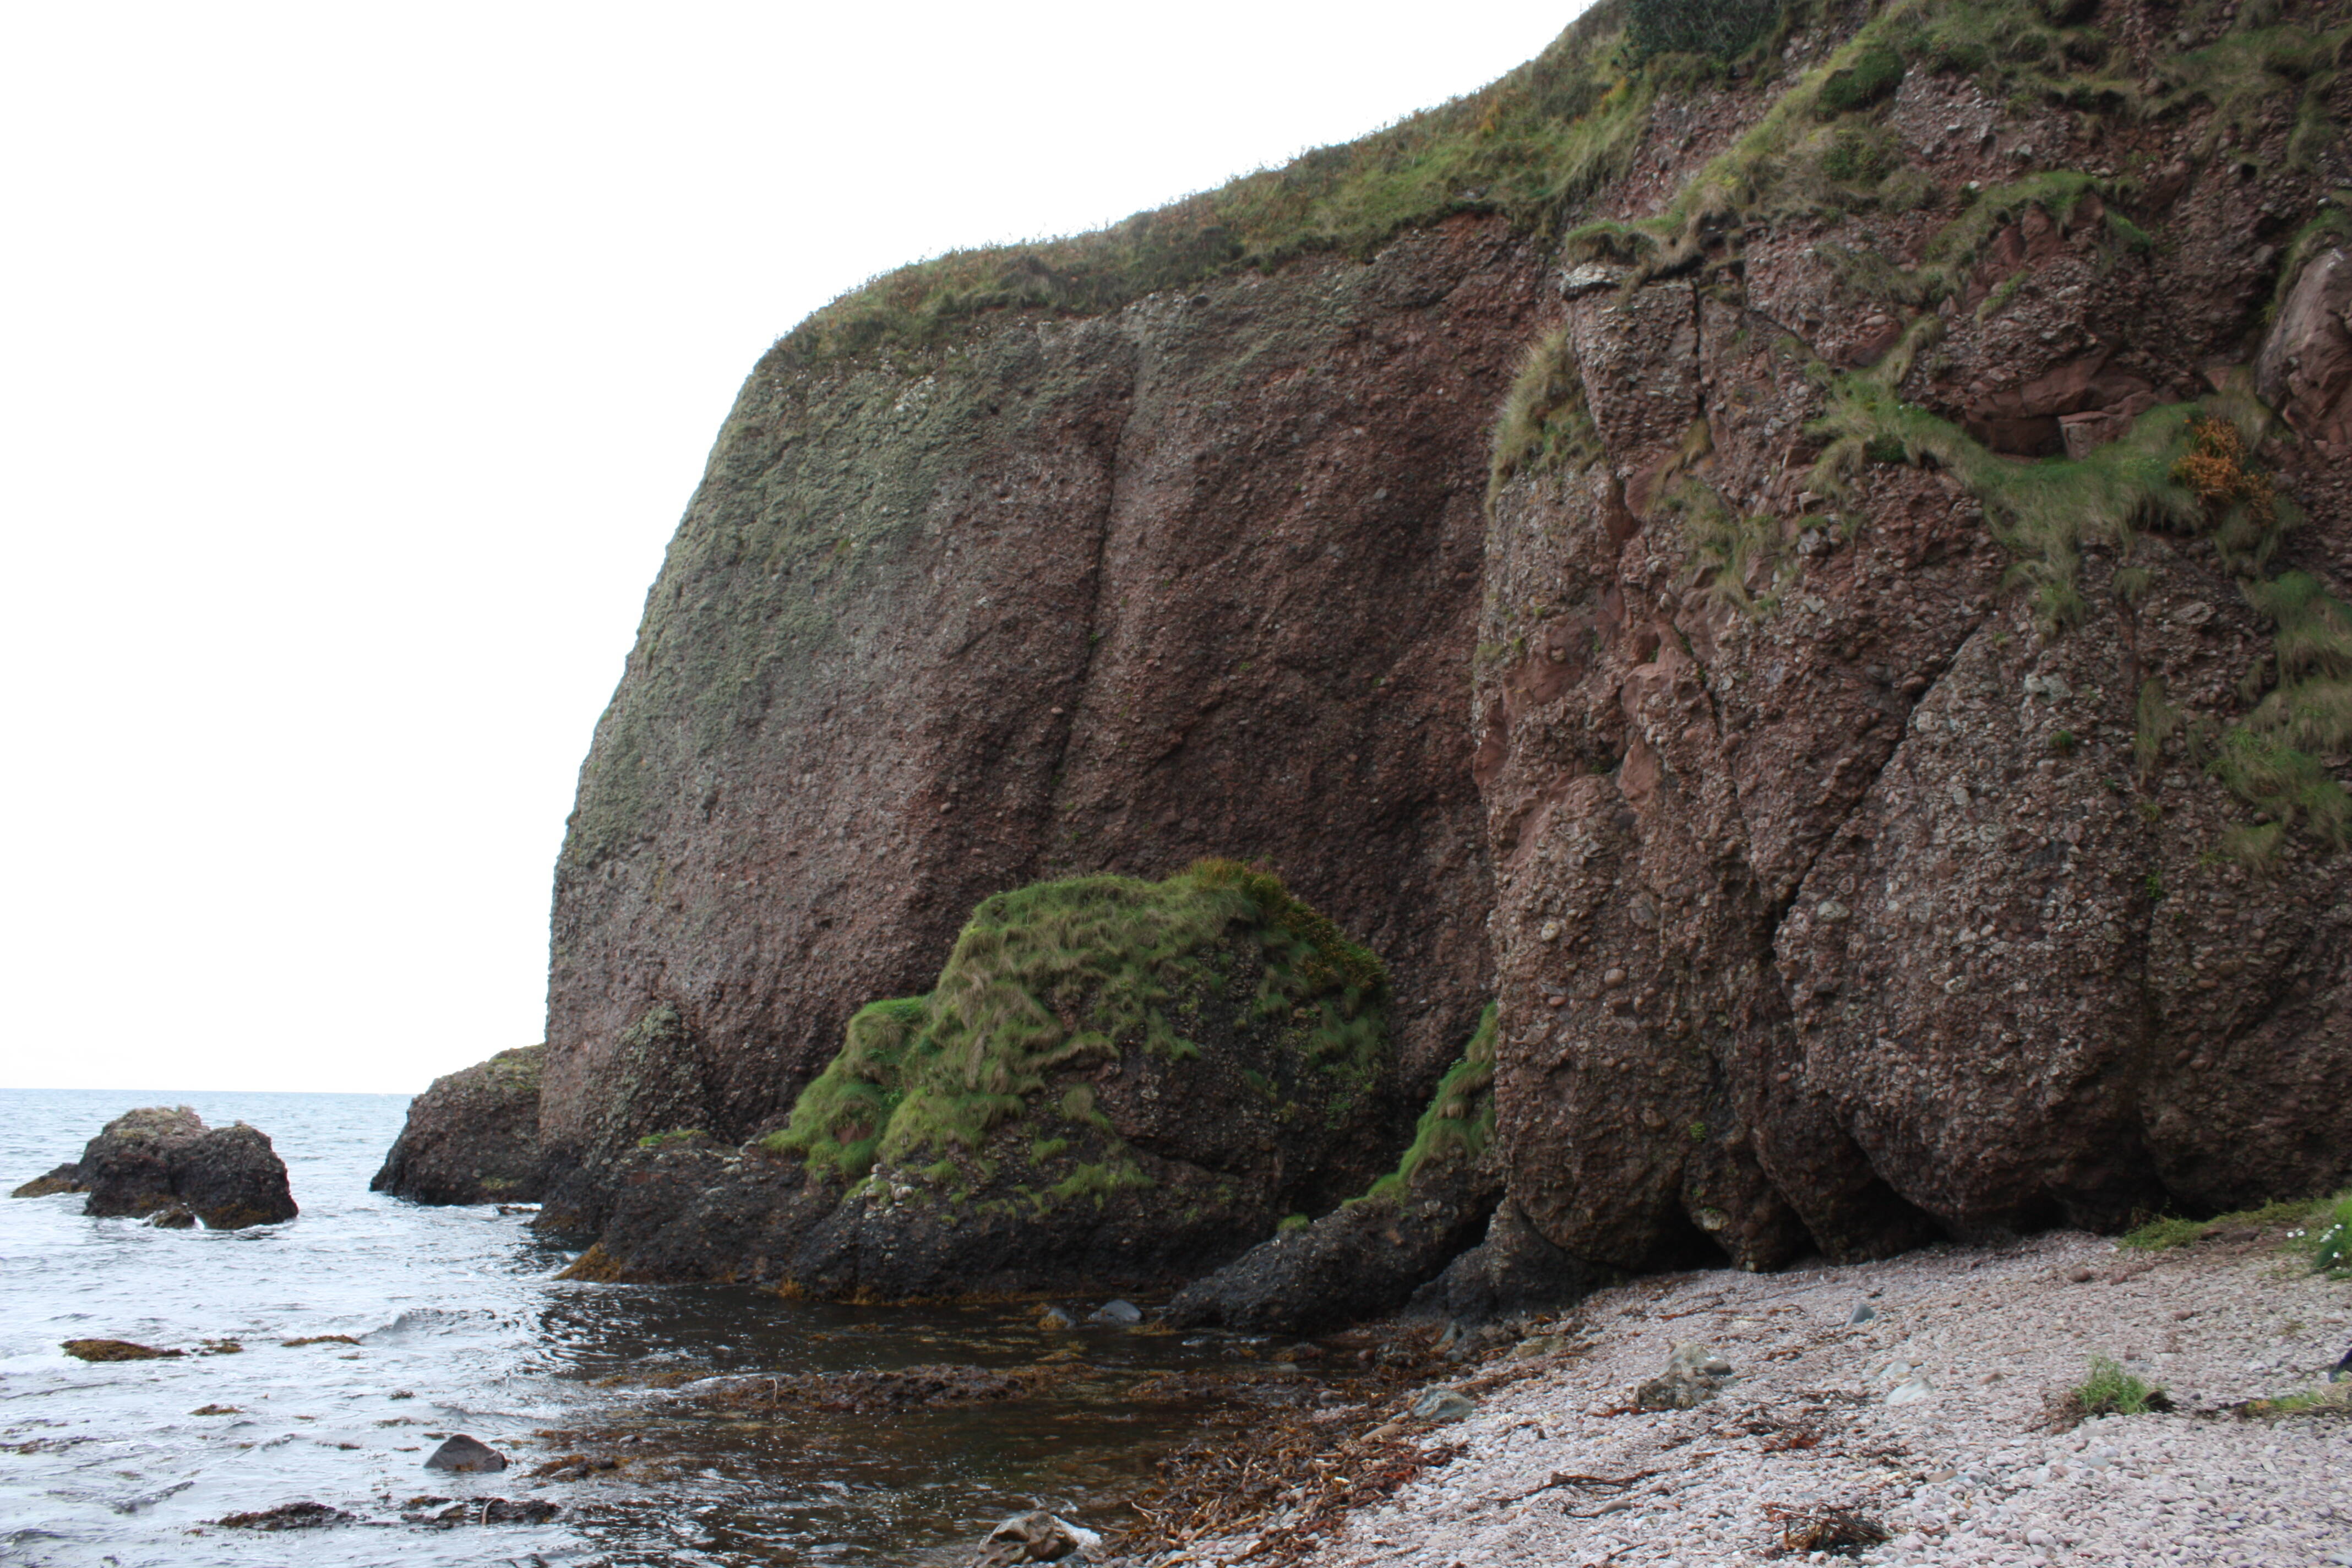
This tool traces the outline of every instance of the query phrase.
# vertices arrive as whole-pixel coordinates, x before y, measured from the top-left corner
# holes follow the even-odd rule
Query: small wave
[[[492,1324],[498,1321],[498,1314],[485,1310],[467,1309],[418,1308],[403,1311],[390,1322],[358,1336],[365,1343],[449,1334]]]

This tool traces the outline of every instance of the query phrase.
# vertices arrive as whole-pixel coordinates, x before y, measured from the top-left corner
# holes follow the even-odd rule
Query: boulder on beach
[[[735,1149],[691,1125],[637,1138],[602,1170],[607,1194],[596,1244],[568,1273],[583,1279],[733,1279],[835,1299],[900,1300],[1041,1292],[1105,1294],[1171,1285],[1223,1264],[1296,1212],[1328,1209],[1379,1175],[1383,1135],[1396,1122],[1387,974],[1380,962],[1265,871],[1210,859],[1158,884],[1111,875],[1039,884],[983,900],[927,995],[869,1004],[848,1022],[840,1056],[805,1089],[785,1125]],[[557,1192],[540,1225],[567,1229],[565,1194]]]
[[[458,1434],[448,1437],[425,1462],[425,1468],[459,1473],[490,1473],[505,1470],[509,1462],[502,1454],[467,1435]]]
[[[405,1125],[371,1184],[371,1189],[430,1205],[536,1202],[543,1185],[538,1117],[541,1046],[508,1049],[481,1063],[438,1079],[411,1104]]]
[[[83,1212],[94,1216],[146,1216],[184,1208],[212,1229],[230,1229],[284,1221],[298,1215],[286,1169],[267,1135],[243,1122],[209,1129],[192,1109],[136,1109],[114,1119],[86,1148],[74,1173],[78,1188],[89,1194]]]

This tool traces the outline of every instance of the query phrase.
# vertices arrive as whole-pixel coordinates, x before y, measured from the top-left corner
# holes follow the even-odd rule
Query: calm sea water
[[[914,1312],[799,1305],[748,1290],[593,1285],[553,1279],[570,1256],[491,1208],[425,1208],[368,1193],[366,1185],[406,1114],[404,1096],[0,1090],[0,1192],[72,1158],[108,1119],[139,1104],[189,1104],[213,1125],[242,1119],[268,1132],[289,1166],[299,1219],[243,1232],[159,1231],[133,1220],[84,1218],[79,1194],[0,1202],[0,1563],[32,1564],[315,1564],[955,1563],[1003,1514],[1039,1504],[1107,1512],[1158,1454],[1219,1414],[1129,1403],[1121,1390],[1160,1370],[1210,1367],[1251,1351],[1232,1342],[1041,1329],[1023,1311]],[[1049,1399],[903,1415],[765,1421],[676,1414],[642,1386],[646,1374],[833,1370],[945,1362],[1007,1367],[1075,1352],[1091,1370]],[[528,1479],[529,1468],[576,1444],[581,1429],[646,1432],[667,1460],[570,1485]],[[436,1530],[401,1522],[402,1505],[419,1496],[546,1498],[564,1509],[551,1523]],[[306,1500],[351,1511],[365,1522],[295,1536],[208,1528],[220,1516]],[[516,1465],[502,1475],[451,1479],[420,1468],[440,1434],[464,1431],[508,1452]],[[117,1338],[197,1352],[207,1342],[236,1341],[241,1352],[86,1365],[58,1349],[73,1338]],[[288,1348],[283,1340],[337,1333],[360,1342]]]

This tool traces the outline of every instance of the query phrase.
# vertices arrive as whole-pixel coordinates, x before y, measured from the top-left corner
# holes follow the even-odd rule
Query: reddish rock
[[[370,1188],[423,1203],[439,1205],[537,1201],[542,1190],[543,1161],[539,1141],[541,1046],[504,1050],[483,1063],[438,1079],[412,1102],[404,1128]]]
[[[193,1110],[155,1108],[131,1110],[110,1121],[87,1146],[76,1170],[79,1187],[89,1194],[83,1212],[100,1216],[163,1215],[166,1224],[180,1212],[191,1213],[209,1228],[226,1229],[283,1222],[298,1215],[285,1166],[265,1134],[241,1121],[224,1128],[208,1128]]]
[[[2289,423],[2338,462],[2352,455],[2352,262],[2342,248],[2329,248],[2305,265],[2287,294],[2254,369],[2258,394],[2283,412]]]
[[[780,1118],[866,1001],[922,990],[980,898],[1052,875],[1103,868],[1160,876],[1208,853],[1264,859],[1387,961],[1397,979],[1394,1028],[1409,1075],[1424,1087],[1468,1034],[1486,996],[1486,871],[1465,731],[1488,424],[1541,287],[1541,258],[1496,222],[1463,219],[1399,242],[1368,263],[1320,257],[1078,321],[1013,320],[919,363],[879,358],[810,370],[775,353],[747,383],[651,596],[640,640],[591,754],[557,877],[543,1137],[562,1160],[599,1163],[648,1133],[694,1127],[732,1141]],[[593,1184],[556,1197],[593,1211]]]
[[[2062,58],[1914,59],[1893,99],[1840,124],[1780,121],[1786,164],[1711,183],[1793,73],[1659,100],[1643,140],[1567,221],[1676,215],[1646,275],[1606,243],[1567,258],[1488,216],[1457,216],[1359,260],[1317,254],[1081,317],[1005,310],[948,348],[765,360],[742,391],[674,545],[590,759],[557,878],[543,1132],[566,1177],[558,1218],[614,1223],[690,1272],[804,1228],[805,1185],[726,1151],[779,1121],[860,1004],[928,984],[965,911],[988,892],[1072,870],[1163,873],[1205,852],[1264,858],[1391,964],[1407,1079],[1425,1087],[1492,989],[1501,996],[1496,1090],[1507,1197],[1464,1300],[1524,1274],[1868,1253],[2055,1222],[2112,1226],[2140,1208],[2225,1206],[2345,1181],[2352,876],[2324,834],[2293,833],[2259,866],[2220,852],[2254,812],[2204,767],[2277,678],[2271,634],[2239,578],[2302,567],[2340,596],[2352,581],[2347,264],[2327,249],[2277,288],[2343,149],[2310,146],[2294,70],[2220,116],[2196,85],[2221,22],[2110,0]],[[2260,438],[2249,383],[2286,416],[2252,451],[2308,525],[2226,561],[2186,491],[2168,489],[2050,556],[1983,497],[2034,458],[2095,457],[2206,391]],[[1481,499],[1486,430],[1521,353],[1539,338],[1566,357],[1580,424]],[[1866,366],[1903,422],[1831,446],[1831,391]],[[1827,147],[1893,161],[1878,191],[1821,195]],[[629,1152],[646,1133],[709,1132],[660,1173]],[[1842,35],[1829,26],[1790,38],[1778,72],[1821,65]],[[2161,113],[2098,113],[2112,83],[2132,83]]]

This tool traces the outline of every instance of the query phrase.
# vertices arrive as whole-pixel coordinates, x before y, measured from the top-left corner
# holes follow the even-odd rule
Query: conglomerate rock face
[[[1720,1256],[1767,1268],[1816,1247],[1841,1258],[2062,1222],[2106,1228],[2162,1206],[2226,1207],[2340,1183],[2352,1167],[2341,1114],[2352,1084],[2352,881],[2328,816],[2230,769],[2241,755],[2340,778],[2342,742],[2286,719],[2266,601],[2295,568],[2333,583],[2352,531],[2340,459],[2340,250],[2297,259],[2284,244],[2318,208],[2323,183],[2286,155],[2289,100],[2219,157],[2208,110],[2135,125],[2025,113],[1915,66],[1874,121],[1885,163],[1927,175],[1920,206],[1715,226],[1666,278],[1622,256],[1563,273],[1546,418],[1581,437],[1500,486],[1493,508],[1476,710],[1496,881],[1500,1122],[1513,1198],[1546,1238],[1582,1258],[1629,1268]],[[2307,520],[2283,538],[2265,503],[2199,505],[2174,465],[2195,451],[2275,487]],[[2244,395],[2258,356],[2288,423]],[[2288,301],[2265,349],[2264,313],[2275,288]],[[2325,760],[2279,761],[2288,734]]]
[[[1488,417],[1540,289],[1542,267],[1498,222],[1460,220],[1398,243],[1367,264],[1326,258],[1148,300],[1103,320],[1017,321],[913,366],[877,358],[813,371],[764,364],[744,387],[651,595],[638,646],[590,755],[557,877],[543,1134],[553,1152],[593,1163],[652,1133],[691,1127],[738,1139],[781,1117],[867,1001],[921,990],[982,897],[1066,871],[1166,874],[1205,854],[1264,859],[1390,963],[1398,1047],[1425,1085],[1474,1025],[1487,991],[1484,837],[1464,731]]]
[[[1440,1252],[1491,1208],[1488,1240],[1444,1289],[1480,1301],[1600,1269],[1881,1253],[1927,1239],[2237,1205],[2352,1177],[2347,742],[2352,742],[2352,283],[2347,9],[2338,0],[2190,10],[2147,1],[1862,5],[1824,0],[1724,72],[1624,65],[1611,5],[1479,103],[1474,136],[1556,111],[1528,157],[1613,147],[1570,196],[1506,216],[1479,187],[1361,259],[1315,251],[1086,316],[1011,305],[943,346],[769,356],[742,391],[649,601],[638,645],[588,760],[557,879],[542,1134],[561,1170],[557,1222],[629,1228],[656,1272],[722,1274],[753,1209],[804,1236],[805,1179],[728,1149],[777,1131],[860,1006],[929,984],[970,907],[1002,889],[1100,869],[1161,876],[1203,853],[1264,858],[1390,963],[1402,1085],[1423,1089],[1495,997],[1495,1191],[1447,1209]],[[1363,1218],[1336,1220],[1226,1277],[1237,1316],[1318,1291]],[[770,1193],[698,1223],[678,1216],[731,1182]],[[637,1142],[682,1131],[674,1180]]]
[[[504,1050],[483,1063],[438,1079],[412,1102],[403,1130],[371,1184],[371,1189],[432,1205],[534,1202],[541,1197],[544,1165],[539,1140],[541,1046]]]

